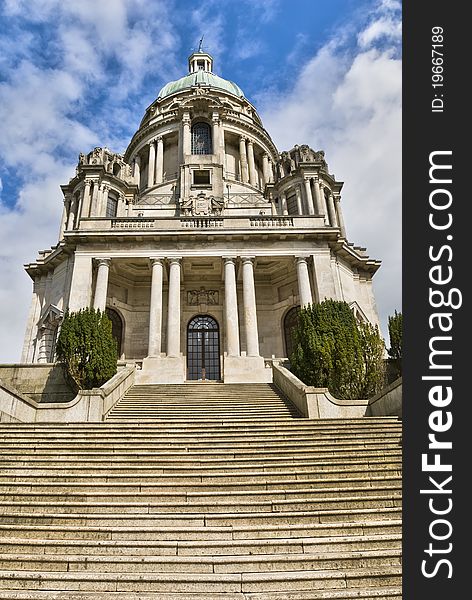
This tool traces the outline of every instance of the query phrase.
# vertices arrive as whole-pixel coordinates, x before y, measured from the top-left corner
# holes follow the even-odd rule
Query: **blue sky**
[[[78,154],[100,145],[122,153],[137,128],[147,106],[154,100],[161,85],[186,73],[187,57],[204,34],[204,48],[215,57],[214,71],[238,84],[256,107],[280,151],[305,142],[316,149],[324,149],[331,171],[346,184],[342,198],[349,241],[367,247],[371,256],[384,260],[374,285],[384,330],[387,315],[401,307],[400,239],[401,201],[401,9],[398,0],[250,0],[202,0],[198,3],[181,0],[0,0],[0,332],[0,362],[18,361],[31,294],[31,283],[21,264],[34,259],[38,250],[56,244],[62,204],[60,186],[73,176]]]

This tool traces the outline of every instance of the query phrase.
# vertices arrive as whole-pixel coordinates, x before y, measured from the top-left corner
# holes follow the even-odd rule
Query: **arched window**
[[[104,215],[108,218],[113,218],[117,216],[118,203],[118,199],[112,194],[110,193],[108,196],[107,200],[106,209],[106,215]]]
[[[211,154],[212,151],[211,129],[208,123],[202,122],[197,122],[192,127],[192,143],[191,154]]]
[[[220,374],[219,335],[219,329],[217,321],[209,315],[195,316],[188,325],[187,334],[187,366],[188,372],[187,376],[189,380],[219,380]]]
[[[119,358],[122,353],[122,346],[123,324],[122,319],[118,312],[112,308],[106,307],[106,313],[110,320],[112,324],[112,334],[117,343],[117,354]]]
[[[290,309],[286,314],[284,318],[284,335],[285,341],[286,357],[289,358],[292,353],[294,348],[293,337],[293,333],[298,323],[298,315],[300,310],[300,306],[295,306]]]

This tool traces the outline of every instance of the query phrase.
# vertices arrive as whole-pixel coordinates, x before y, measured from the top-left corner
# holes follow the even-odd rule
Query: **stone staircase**
[[[396,599],[401,598],[401,488],[400,423],[392,418],[317,421],[299,418],[295,409],[272,386],[204,383],[167,386],[134,386],[109,414],[105,422],[77,424],[30,424],[10,423],[0,424],[0,599],[213,600]]]

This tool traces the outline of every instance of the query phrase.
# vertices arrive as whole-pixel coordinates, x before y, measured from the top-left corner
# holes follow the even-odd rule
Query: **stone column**
[[[299,186],[296,186],[295,190],[296,194],[297,207],[297,211],[299,215],[303,215],[303,207],[302,203],[301,190]]]
[[[79,228],[80,219],[82,214],[85,194],[85,186],[82,186],[82,187],[79,192],[79,198],[76,215],[76,227]]]
[[[67,225],[67,229],[70,230],[74,229],[78,212],[78,207],[79,201],[77,195],[75,195],[70,199],[69,216]]]
[[[163,182],[163,171],[164,155],[164,151],[163,136],[159,136],[157,139],[157,146],[155,168],[155,184],[159,184]]]
[[[336,213],[335,209],[333,196],[331,192],[332,191],[329,191],[328,200],[328,210],[330,223],[332,227],[337,227],[338,225],[336,217]]]
[[[223,169],[223,177],[227,178],[226,177],[226,173],[227,169],[226,164],[226,152],[225,135],[225,131],[222,124],[220,122],[220,147],[221,161]]]
[[[181,256],[174,258],[170,258],[168,303],[167,336],[167,356],[178,357],[180,354],[180,286],[181,264]]]
[[[183,116],[182,123],[182,158],[186,155],[191,155],[191,134],[190,115],[187,111]]]
[[[133,175],[134,179],[134,182],[139,188],[140,184],[140,164],[141,160],[139,155],[136,155],[134,159],[134,171]]]
[[[151,280],[150,316],[149,321],[148,356],[159,356],[161,351],[162,333],[162,299],[163,277],[163,258],[158,257],[150,259],[152,271]]]
[[[218,113],[212,113],[212,153],[217,157],[217,162],[221,162],[220,157],[220,134],[219,121],[219,117]]]
[[[106,184],[102,184],[102,191],[101,208],[99,212],[99,216],[106,216],[107,205],[110,188],[110,186]]]
[[[340,198],[337,194],[334,198],[336,213],[337,218],[341,232],[341,235],[345,238],[347,237],[346,232],[345,224],[343,216],[342,209],[340,201]]]
[[[267,153],[264,153],[262,159],[263,175],[264,181],[264,185],[265,185],[270,182],[269,163],[269,157]]]
[[[287,197],[285,192],[281,192],[280,196],[281,202],[281,211],[282,215],[288,215]]]
[[[235,259],[232,257],[224,258],[225,282],[225,318],[227,346],[227,350],[228,356],[240,356],[239,326],[237,293],[235,269]]]
[[[69,229],[68,225],[69,217],[71,206],[71,195],[66,195],[63,202],[64,206],[61,219],[61,223],[59,233],[59,240],[62,240],[64,236],[64,230]]]
[[[257,173],[255,164],[253,141],[248,139],[247,146],[248,163],[249,169],[249,181],[252,186],[257,187]]]
[[[89,216],[91,204],[91,180],[87,178],[84,182],[83,202],[82,205],[81,217],[86,218]]]
[[[304,179],[305,190],[306,194],[306,200],[307,204],[308,214],[311,215],[315,214],[315,211],[313,203],[313,199],[311,190],[311,186],[310,179]]]
[[[268,162],[269,176],[268,182],[271,183],[273,183],[274,179],[274,166],[272,160],[269,158]]]
[[[98,267],[95,289],[93,308],[104,311],[106,306],[106,300],[108,284],[109,269],[111,258],[101,258],[96,260]]]
[[[309,275],[307,261],[307,257],[297,257],[296,260],[298,281],[299,293],[300,305],[305,308],[307,305],[312,303],[312,296]]]
[[[99,185],[98,180],[94,180],[93,183],[93,189],[91,201],[90,216],[97,216],[98,209],[98,205]]]
[[[314,186],[315,206],[316,214],[319,215],[324,214],[323,211],[323,203],[322,205],[320,186],[319,182],[317,178],[315,178],[314,181]]]
[[[329,218],[327,205],[326,201],[326,197],[324,191],[324,185],[320,183],[320,193],[322,210],[322,214],[324,215],[326,224],[329,224]]]
[[[155,140],[151,140],[149,143],[149,148],[148,171],[148,180],[147,187],[149,188],[154,185],[155,163]]]
[[[249,183],[248,166],[247,156],[246,149],[246,138],[240,136],[240,155],[241,175],[241,179],[242,183]]]
[[[259,345],[257,319],[255,290],[253,264],[253,257],[242,257],[243,273],[243,301],[244,317],[246,337],[247,356],[259,356]]]

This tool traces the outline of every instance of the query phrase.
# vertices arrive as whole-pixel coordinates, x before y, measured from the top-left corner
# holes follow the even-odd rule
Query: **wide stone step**
[[[401,465],[390,465],[380,464],[378,468],[370,467],[368,473],[365,468],[351,468],[347,467],[327,470],[307,470],[289,469],[229,472],[214,471],[210,474],[205,471],[199,475],[192,471],[176,473],[156,473],[149,475],[134,472],[126,474],[112,473],[108,472],[100,475],[94,474],[93,481],[97,483],[133,483],[137,485],[143,485],[161,483],[203,483],[217,485],[228,483],[255,483],[277,481],[289,481],[301,479],[345,479],[364,477],[401,476]],[[17,475],[0,475],[0,483],[8,483],[14,481],[25,481],[26,476],[33,483],[66,483],[70,484],[90,482],[92,478],[90,474],[52,474],[48,471],[44,473],[25,474],[21,472]]]
[[[93,469],[118,468],[127,469],[137,466],[141,469],[165,466],[207,468],[227,466],[228,462],[228,456],[218,458],[207,456],[203,457],[165,456],[161,455],[145,459],[135,458],[121,459],[117,457],[101,458],[74,457],[67,459],[61,459],[34,457],[19,460],[15,458],[0,458],[0,473],[9,468],[21,469],[46,468],[77,469],[88,468]],[[350,451],[324,455],[317,452],[293,454],[285,454],[277,456],[268,456],[264,454],[247,458],[231,458],[232,469],[248,465],[257,468],[263,465],[284,465],[296,462],[299,465],[310,464],[320,464],[321,460],[326,465],[359,463],[358,454]],[[366,450],[362,456],[363,461],[376,460],[383,458],[392,460],[397,457],[401,460],[401,450],[393,448],[374,451]]]
[[[125,439],[138,440],[154,439],[169,436],[175,436],[181,438],[190,438],[194,435],[219,438],[226,437],[233,439],[239,438],[243,439],[251,436],[260,437],[305,436],[310,436],[315,439],[330,440],[328,439],[351,438],[359,435],[365,438],[373,438],[377,435],[386,436],[401,436],[400,429],[393,427],[354,427],[350,430],[346,431],[340,428],[322,429],[311,426],[301,425],[284,426],[284,424],[256,428],[247,423],[247,427],[214,423],[210,426],[200,427],[195,422],[191,428],[184,425],[171,427],[169,422],[157,429],[146,431],[133,430],[129,428],[113,431],[92,431],[88,432],[80,431],[65,431],[61,432],[39,431],[26,431],[0,435],[0,443],[10,443],[14,438],[20,440],[31,441],[35,439],[55,441],[66,440],[92,440],[102,438],[106,435],[106,441]]]
[[[380,483],[374,487],[347,485],[343,487],[315,489],[317,488],[286,489],[258,490],[254,491],[242,490],[231,491],[221,490],[204,492],[200,491],[178,490],[154,492],[118,492],[110,490],[102,492],[82,492],[73,488],[63,489],[60,493],[21,491],[17,489],[12,491],[6,492],[0,489],[0,501],[8,503],[12,501],[25,503],[48,502],[78,501],[83,502],[100,502],[125,503],[132,499],[147,503],[151,503],[158,498],[165,501],[184,502],[219,502],[223,501],[228,502],[244,499],[269,499],[275,501],[289,499],[296,499],[310,501],[314,499],[335,497],[339,498],[368,495],[372,493],[379,494],[391,494],[393,498],[401,496],[402,490],[401,483],[397,481],[396,485],[385,486]]]
[[[361,508],[389,508],[401,506],[401,490],[395,491],[388,490],[388,494],[381,494],[374,491],[370,493],[365,492],[361,494],[342,497],[316,497],[262,500],[256,495],[249,499],[243,499],[228,497],[214,498],[207,500],[196,497],[188,496],[181,501],[143,502],[103,502],[91,501],[83,502],[79,501],[75,502],[66,497],[62,501],[60,506],[62,513],[79,513],[134,514],[174,513],[181,514],[211,514],[236,512],[247,513],[262,513],[269,512],[335,510]],[[8,513],[24,513],[22,512],[45,514],[56,513],[58,507],[57,502],[37,501],[30,505],[25,505],[23,501],[3,500],[0,509],[0,515]]]
[[[289,571],[270,573],[206,573],[148,574],[76,572],[57,573],[53,572],[9,571],[0,571],[0,589],[56,590],[73,591],[150,592],[195,593],[230,593],[273,592],[324,589],[360,589],[364,587],[399,586],[401,579],[401,568],[393,566],[385,567],[357,569],[341,569],[322,571]]]
[[[44,555],[28,554],[14,555],[0,554],[0,570],[34,571],[89,572],[112,573],[141,573],[145,574],[156,573],[227,573],[236,574],[241,573],[295,571],[314,571],[336,569],[374,568],[401,564],[401,549],[382,549],[366,551],[276,554],[222,556],[207,555],[157,556],[141,555],[137,561],[135,556],[126,555],[104,556],[97,555],[55,554]]]
[[[99,452],[97,449],[69,448],[61,451],[61,458],[65,461],[81,458],[99,459],[103,457],[112,457],[129,460],[133,460],[139,457],[144,459],[148,458],[172,456],[179,457],[205,457],[209,454],[215,458],[222,458],[229,459],[259,457],[262,451],[265,456],[295,456],[303,454],[316,454],[322,456],[336,455],[341,452],[376,452],[393,449],[398,450],[398,440],[393,440],[381,442],[374,440],[355,443],[321,444],[309,444],[311,443],[285,445],[281,447],[277,444],[258,446],[257,450],[250,444],[245,448],[240,448],[236,451],[232,446],[223,447],[219,446],[217,450],[208,444],[191,448],[186,447],[179,449],[175,447],[169,448],[152,446],[144,450],[120,449],[113,447],[102,447]],[[41,446],[35,447],[0,449],[0,460],[13,460],[57,457],[57,448],[49,448]]]
[[[367,477],[332,479],[293,479],[289,481],[272,481],[228,483],[196,483],[190,484],[183,480],[166,483],[141,485],[140,482],[128,483],[116,483],[112,482],[104,483],[90,482],[69,484],[57,482],[52,483],[23,481],[0,483],[0,493],[14,493],[18,494],[27,493],[39,493],[67,495],[71,493],[82,494],[90,493],[111,495],[116,494],[151,494],[154,498],[161,493],[172,492],[197,492],[201,493],[210,492],[224,493],[235,492],[257,492],[273,490],[277,492],[282,491],[315,490],[323,494],[325,490],[336,490],[351,489],[364,490],[384,488],[401,488],[401,476],[377,477]]]
[[[269,524],[259,523],[255,525],[242,524],[222,526],[208,525],[190,527],[141,525],[133,526],[113,526],[108,523],[96,526],[91,525],[17,524],[0,524],[0,536],[4,541],[12,538],[16,540],[35,539],[66,540],[93,540],[137,542],[135,541],[169,541],[173,543],[181,541],[201,542],[214,541],[256,540],[299,539],[309,536],[318,539],[329,537],[341,538],[345,536],[373,536],[396,535],[401,533],[401,521],[394,517],[384,520],[376,520],[375,515],[367,515],[370,519],[351,522],[341,521],[332,523],[280,524]]]
[[[61,449],[65,451],[82,452],[120,451],[131,452],[159,452],[165,450],[176,452],[202,452],[212,448],[216,451],[251,451],[256,452],[267,449],[279,449],[310,448],[327,451],[333,451],[341,450],[349,446],[355,451],[375,445],[400,447],[399,438],[397,434],[372,437],[358,437],[355,444],[343,438],[322,439],[307,435],[279,436],[274,435],[254,440],[252,444],[249,436],[232,439],[228,437],[216,437],[212,446],[211,437],[195,434],[184,438],[165,434],[161,438],[153,439],[144,439],[135,441],[120,439],[107,441],[95,439],[71,441],[62,441],[51,439],[28,440],[18,439],[16,446],[14,440],[7,443],[0,443],[0,451],[4,454],[10,455],[10,451],[19,450],[30,452],[49,450],[57,451]]]
[[[18,422],[6,423],[0,423],[0,432],[7,432],[26,430],[42,430],[77,431],[82,430],[87,432],[93,430],[99,430],[104,431],[117,430],[127,427],[134,429],[157,429],[161,425],[143,424],[137,421],[126,424],[117,424],[105,422],[92,422],[84,423],[22,423]],[[401,427],[401,423],[397,417],[364,417],[353,419],[318,419],[314,420],[310,419],[283,419],[288,424],[315,426],[318,428],[336,428],[343,427],[348,430],[352,428],[361,426],[368,428],[376,425],[384,428],[392,426]],[[272,424],[270,420],[266,423],[254,423],[253,426],[258,427]],[[187,427],[193,427],[190,422]]]
[[[401,587],[383,587],[379,588],[332,589],[327,590],[317,589],[315,593],[311,591],[305,592],[301,591],[296,592],[244,593],[224,593],[224,597],[218,593],[204,592],[203,594],[187,592],[179,593],[166,592],[148,593],[143,592],[135,593],[126,591],[126,599],[122,592],[66,592],[56,591],[52,597],[50,591],[3,591],[0,596],[4,600],[125,600],[253,600],[373,600],[400,600],[402,593]]]
[[[363,522],[371,518],[375,520],[394,519],[401,519],[401,507],[391,507],[332,509],[305,511],[301,510],[239,512],[205,513],[145,513],[139,514],[127,513],[111,514],[104,512],[94,513],[90,512],[38,512],[25,510],[16,512],[3,510],[1,524],[33,524],[107,526],[150,527],[148,526],[175,527],[232,526],[257,525],[300,525],[305,524],[351,522]]]
[[[34,556],[56,554],[115,556],[160,556],[245,555],[288,554],[352,552],[393,549],[397,550],[401,548],[401,534],[379,535],[361,535],[355,536],[286,538],[251,540],[242,540],[172,541],[107,540],[35,539],[4,539],[0,533],[0,554],[30,554]]]

